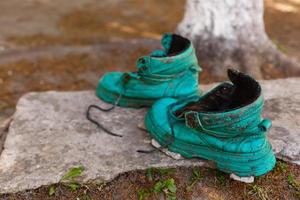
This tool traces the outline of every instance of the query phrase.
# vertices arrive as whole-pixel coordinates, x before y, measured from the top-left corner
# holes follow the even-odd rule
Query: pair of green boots
[[[124,73],[120,72],[111,72],[104,75],[100,80],[96,92],[97,96],[106,102],[125,107],[142,107],[153,106],[146,115],[145,120],[146,127],[151,136],[163,146],[174,152],[178,153],[188,158],[202,158],[213,161],[221,171],[235,174],[241,177],[259,176],[268,172],[274,167],[276,160],[270,144],[267,139],[266,134],[271,125],[271,120],[261,118],[263,99],[259,83],[249,76],[234,70],[228,70],[228,76],[231,82],[223,82],[202,96],[198,88],[198,75],[201,70],[198,63],[193,46],[189,40],[175,34],[165,34],[162,39],[163,50],[153,51],[150,55],[142,57],[137,60],[137,72]]]

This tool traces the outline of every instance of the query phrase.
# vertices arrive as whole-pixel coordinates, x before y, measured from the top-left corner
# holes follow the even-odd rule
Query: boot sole
[[[128,97],[123,95],[121,99],[119,101],[117,105],[123,107],[139,108],[146,107],[151,107],[153,103],[162,98],[164,98],[165,97],[150,99],[136,98]],[[100,86],[99,85],[96,91],[96,94],[99,98],[108,103],[114,104],[118,98],[120,94],[114,93]],[[190,94],[184,96],[184,98],[194,96],[198,94],[194,92]],[[172,97],[175,98],[177,97]]]
[[[243,153],[239,153],[227,152],[215,149],[209,148],[208,146],[200,145],[196,145],[188,144],[176,138],[173,143],[168,146],[168,149],[174,152],[178,153],[187,158],[200,158],[213,161],[215,162],[218,169],[224,172],[229,173],[233,173],[241,177],[255,176],[259,176],[264,174],[272,170],[275,165],[276,161],[274,154],[273,154],[271,146],[267,140],[266,143],[262,149],[256,152]],[[171,134],[167,133],[164,133],[162,128],[157,125],[154,121],[150,110],[145,117],[145,125],[151,136],[159,142],[162,146],[168,144],[168,141],[163,137]]]

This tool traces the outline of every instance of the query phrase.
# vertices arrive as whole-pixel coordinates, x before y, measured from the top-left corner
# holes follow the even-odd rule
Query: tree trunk
[[[226,76],[226,68],[234,68],[253,75],[257,78],[262,78],[262,70],[264,66],[271,65],[287,75],[300,75],[300,69],[299,65],[295,60],[289,59],[278,50],[268,37],[265,31],[263,17],[263,13],[264,9],[263,0],[187,0],[186,10],[183,20],[178,26],[177,31],[182,35],[190,39],[195,46],[200,65],[204,66],[206,70],[213,75],[222,79]]]

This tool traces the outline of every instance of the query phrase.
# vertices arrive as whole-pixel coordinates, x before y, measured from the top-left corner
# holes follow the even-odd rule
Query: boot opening
[[[204,112],[222,112],[231,110],[243,107],[252,103],[260,96],[261,92],[261,88],[258,82],[248,75],[242,73],[235,70],[229,69],[228,72],[228,76],[230,80],[233,84],[227,83],[223,83],[202,98],[197,102],[190,103],[175,112],[175,116],[181,116],[185,112],[189,111]]]
[[[175,34],[173,34],[169,50],[165,53],[167,53],[167,56],[171,56],[176,55],[186,50],[190,46],[191,42],[187,39],[179,35]]]

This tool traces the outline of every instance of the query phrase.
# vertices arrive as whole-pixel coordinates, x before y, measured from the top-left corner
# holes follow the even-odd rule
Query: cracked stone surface
[[[128,171],[153,167],[169,167],[203,165],[210,166],[207,162],[199,160],[174,160],[159,152],[151,154],[140,154],[135,151],[139,149],[151,149],[150,140],[146,132],[138,128],[138,124],[143,120],[146,109],[126,109],[118,107],[109,113],[103,113],[93,110],[93,115],[96,119],[116,133],[120,133],[125,136],[121,138],[109,136],[85,119],[86,108],[91,104],[109,106],[95,97],[93,91],[67,92],[51,92],[30,93],[22,97],[19,101],[7,134],[3,150],[0,156],[0,193],[16,192],[27,189],[31,189],[50,184],[59,182],[64,173],[70,168],[81,164],[86,168],[82,181],[96,180],[101,181],[109,181],[121,173]],[[264,116],[272,119],[273,127],[268,135],[277,157],[300,165],[300,86],[300,78],[294,78],[286,79],[267,81],[261,81],[265,98],[265,107]],[[205,90],[211,88],[214,84],[201,87]]]

